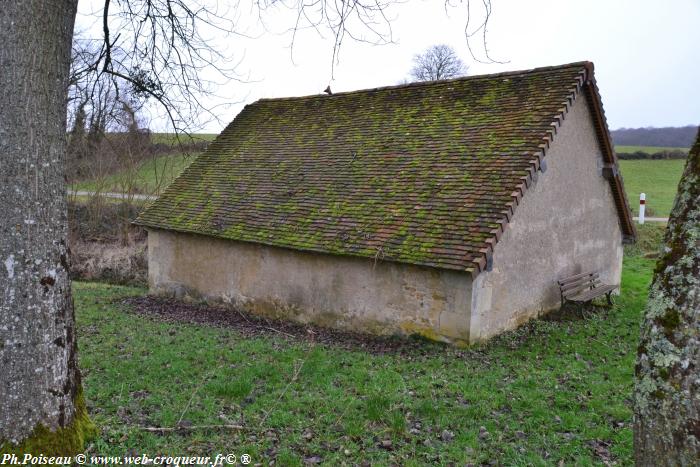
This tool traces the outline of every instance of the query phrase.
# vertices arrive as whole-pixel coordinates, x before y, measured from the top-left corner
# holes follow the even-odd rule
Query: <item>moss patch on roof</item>
[[[471,77],[338,94],[262,100],[247,106],[208,148],[136,221],[139,225],[297,249],[374,258],[449,269],[472,271],[507,216],[508,204],[541,151],[541,144],[585,74],[586,62],[514,73]]]

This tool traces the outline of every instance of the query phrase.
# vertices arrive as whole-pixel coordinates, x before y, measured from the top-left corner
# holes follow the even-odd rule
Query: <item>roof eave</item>
[[[604,159],[613,169],[609,178],[619,218],[622,234],[622,243],[635,243],[637,233],[621,175],[618,162],[603,109],[602,102],[594,76],[594,66],[592,62],[581,62],[584,68],[571,92],[569,97],[551,123],[551,128],[544,137],[539,151],[533,154],[536,158],[531,162],[532,166],[526,176],[522,177],[522,182],[512,194],[512,201],[507,204],[508,210],[503,212],[504,220],[500,225],[500,229],[496,229],[492,238],[487,240],[489,249],[482,250],[482,256],[473,261],[474,267],[471,276],[476,277],[481,271],[490,270],[492,252],[525,193],[530,186],[537,172],[542,170],[543,160],[567,114],[579,94],[583,91],[589,103],[592,113],[596,134]]]
[[[611,187],[614,194],[624,241],[627,242],[636,240],[637,232],[634,223],[631,209],[626,194],[622,177],[620,173],[618,160],[614,148],[606,117],[603,109],[602,102],[594,74],[594,68],[593,64],[589,62],[586,66],[587,75],[584,87],[585,92],[592,110],[596,131],[605,161],[613,165],[616,169],[610,180]]]

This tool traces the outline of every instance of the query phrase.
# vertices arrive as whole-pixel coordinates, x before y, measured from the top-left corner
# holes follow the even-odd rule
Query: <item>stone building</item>
[[[149,280],[152,293],[194,296],[227,303],[262,315],[374,333],[416,334],[459,344],[481,341],[560,306],[557,278],[597,269],[605,283],[619,284],[624,241],[635,238],[635,230],[590,62],[551,67],[326,95],[262,100],[247,106],[207,149],[135,222],[149,230]]]

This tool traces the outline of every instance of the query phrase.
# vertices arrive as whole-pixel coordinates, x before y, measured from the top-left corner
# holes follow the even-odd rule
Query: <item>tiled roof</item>
[[[135,222],[145,226],[310,251],[372,258],[441,268],[477,272],[483,269],[495,244],[523,194],[571,104],[581,90],[588,88],[599,115],[599,138],[609,138],[592,77],[592,64],[585,62],[545,68],[327,95],[261,100],[247,106],[210,146]],[[618,206],[624,233],[635,235],[620,178],[615,170],[610,184],[618,196]],[[617,166],[612,146],[604,150],[609,163]]]

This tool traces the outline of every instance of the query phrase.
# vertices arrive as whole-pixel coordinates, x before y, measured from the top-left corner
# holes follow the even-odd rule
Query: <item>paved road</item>
[[[151,200],[157,199],[157,196],[152,195],[132,194],[109,192],[100,192],[99,196],[110,198],[121,199]],[[72,196],[94,196],[98,193],[89,191],[77,191],[69,190],[68,194]]]
[[[666,223],[668,222],[668,218],[664,217],[645,217],[645,222],[661,222]],[[637,221],[640,219],[637,217],[632,218],[636,221]]]

